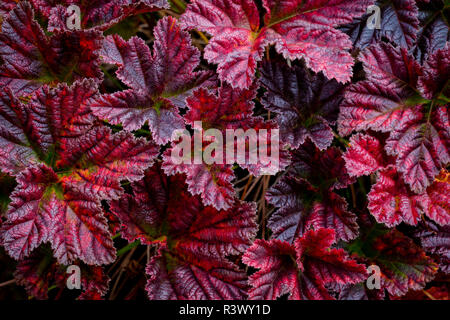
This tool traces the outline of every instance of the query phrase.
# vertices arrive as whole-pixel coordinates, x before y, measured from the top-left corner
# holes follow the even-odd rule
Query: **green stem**
[[[117,251],[117,257],[119,257],[126,253],[132,249],[140,245],[140,240],[133,241],[135,242],[130,243],[124,247]]]

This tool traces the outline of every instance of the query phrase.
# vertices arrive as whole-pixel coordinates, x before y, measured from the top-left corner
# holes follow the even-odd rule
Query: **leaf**
[[[110,129],[97,125],[94,118],[85,105],[86,100],[96,92],[91,81],[77,82],[72,86],[60,85],[54,90],[45,86],[34,94],[27,105],[5,105],[5,110],[9,107],[10,114],[15,107],[26,111],[26,117],[21,118],[21,135],[25,137],[32,151],[33,161],[39,164],[27,167],[17,175],[18,185],[11,197],[12,201],[6,214],[7,220],[2,226],[0,231],[3,245],[9,254],[16,259],[22,259],[26,257],[43,242],[50,242],[55,256],[61,264],[69,264],[78,258],[89,264],[99,265],[113,262],[115,251],[101,207],[100,199],[118,198],[123,191],[119,183],[122,179],[137,180],[141,178],[146,167],[150,165],[158,152],[155,146],[141,139],[136,139],[129,133],[112,134]],[[17,163],[16,154],[10,154],[8,160],[12,163]]]
[[[235,191],[231,182],[235,177],[231,165],[221,164],[214,164],[210,165],[193,163],[189,164],[179,164],[174,162],[171,155],[172,149],[168,149],[163,155],[163,169],[167,175],[173,175],[177,173],[185,174],[189,192],[193,195],[200,195],[204,205],[209,205],[219,210],[226,210],[230,209],[235,201]]]
[[[341,150],[335,147],[331,147],[323,151],[319,150],[314,144],[308,141],[299,148],[292,152],[292,168],[296,175],[305,179],[315,187],[323,190],[340,189],[345,188],[349,185],[355,182],[355,178],[350,177],[347,171],[343,155]]]
[[[15,8],[17,4],[16,0],[3,0],[0,4],[0,15],[5,16],[9,13],[9,11]]]
[[[55,32],[52,36],[47,36],[34,18],[34,13],[29,3],[21,2],[9,14],[3,22],[0,35],[0,82],[1,86],[8,86],[15,95],[22,96],[28,95],[45,83],[50,84],[56,81],[72,83],[77,80],[88,78],[102,79],[102,74],[100,70],[97,50],[101,48],[102,34],[96,31]]]
[[[377,221],[385,224],[390,227],[396,226],[401,222],[405,222],[412,225],[416,225],[420,218],[421,214],[421,197],[410,191],[403,181],[401,177],[393,166],[389,166],[388,168],[380,170],[378,175],[377,182],[372,188],[368,195],[368,208]]]
[[[265,120],[261,117],[253,117],[254,99],[256,92],[256,88],[240,90],[224,84],[218,91],[217,95],[204,88],[200,88],[194,91],[193,95],[186,99],[188,110],[184,117],[185,121],[194,128],[194,136],[184,133],[179,140],[172,143],[172,148],[167,150],[163,155],[164,163],[163,167],[166,174],[185,173],[190,192],[194,195],[201,195],[205,205],[211,205],[218,209],[229,209],[234,202],[235,192],[231,182],[234,178],[232,164],[237,163],[243,168],[248,169],[250,173],[256,176],[263,174],[274,174],[287,166],[289,159],[287,152],[280,149],[279,142],[272,143],[272,136],[278,128],[274,122]],[[266,141],[266,159],[259,148]],[[183,150],[187,140],[191,150]],[[213,152],[207,153],[207,150],[216,146]],[[209,129],[215,130],[215,134],[210,133]],[[201,128],[197,128],[197,123],[201,123]],[[174,154],[182,160],[174,159]],[[262,129],[266,134],[262,136]],[[215,154],[221,151],[222,155]],[[183,154],[178,154],[182,150]],[[255,159],[250,158],[254,155]]]
[[[357,237],[359,233],[359,228],[357,223],[355,214],[348,210],[348,205],[346,199],[333,192],[329,192],[324,194],[322,200],[314,203],[309,218],[309,223],[315,230],[322,229],[333,229],[336,234],[336,238],[345,241],[350,241]]]
[[[347,210],[347,204],[345,199],[330,191],[320,191],[313,189],[305,180],[286,177],[268,190],[266,197],[269,203],[279,208],[273,213],[268,222],[268,226],[272,231],[272,238],[294,243],[295,239],[302,236],[312,225],[315,229],[328,228],[333,228],[336,232],[337,238],[346,241],[354,239],[358,234],[358,226],[356,222],[356,216]]]
[[[134,195],[111,201],[111,209],[122,221],[125,237],[130,241],[138,238],[149,244],[158,245],[147,266],[148,281],[146,289],[151,299],[244,299],[246,294],[246,275],[226,257],[240,254],[246,250],[256,233],[257,226],[255,222],[255,206],[250,203],[238,202],[229,210],[218,211],[212,207],[204,207],[199,196],[192,197],[187,191],[183,177],[179,175],[169,177],[156,165],[147,171],[143,180],[132,184]]]
[[[365,236],[361,239],[356,240],[351,246],[349,252],[354,252],[370,264],[375,264],[380,268],[381,274],[381,288],[385,289],[392,295],[404,295],[409,290],[421,290],[425,287],[426,283],[433,279],[438,268],[436,264],[425,253],[425,252],[410,239],[395,229],[388,230],[378,227],[374,227],[368,232],[364,232]]]
[[[377,44],[366,49],[360,57],[363,62],[368,80],[351,85],[345,95],[338,121],[339,132],[344,135],[348,134],[355,130],[359,131],[371,129],[375,131],[390,132],[389,137],[386,141],[385,149],[389,155],[397,156],[396,163],[397,170],[402,173],[404,181],[409,184],[412,190],[417,193],[423,192],[431,183],[439,172],[449,161],[448,147],[449,143],[448,120],[448,111],[445,103],[436,98],[431,101],[427,97],[440,97],[440,92],[422,92],[417,88],[423,85],[427,72],[435,72],[432,67],[426,64],[422,67],[403,49],[396,48],[388,44]],[[445,68],[440,68],[436,77],[437,90],[444,90],[445,84]],[[441,55],[443,51],[437,51],[436,55]]]
[[[68,279],[67,266],[61,265],[52,257],[51,251],[44,247],[34,252],[31,256],[20,261],[19,262],[14,276],[18,284],[24,286],[29,296],[39,300],[47,300],[49,291],[51,285],[62,290],[66,285]],[[80,268],[82,294],[77,299],[86,300],[100,300],[107,291],[110,279],[104,272],[103,267],[92,266],[88,266],[79,262],[75,262],[75,266]]]
[[[429,218],[443,225],[450,223],[450,211],[447,204],[448,200],[449,183],[438,179],[422,193],[417,195],[411,191],[404,183],[396,170],[392,165],[379,171],[379,175],[376,183],[368,195],[369,202],[368,207],[373,216],[374,215],[378,222],[382,222],[391,227],[397,225],[402,221],[415,226],[419,220],[422,213],[426,214]]]
[[[417,230],[414,234],[414,237],[418,238],[423,248],[428,252],[438,257],[438,261],[440,266],[440,269],[448,275],[450,272],[450,226],[440,226],[431,222],[424,222]]]
[[[385,148],[388,154],[397,155],[396,166],[403,175],[405,182],[409,184],[412,190],[417,193],[421,192],[428,187],[439,173],[441,168],[445,167],[450,161],[450,134],[449,109],[445,106],[440,106],[429,109],[427,118],[425,118],[423,107],[419,107],[407,110],[403,115],[400,121],[398,129],[392,131],[389,138],[387,139]]]
[[[67,19],[71,17],[67,11],[69,5],[78,5],[82,14],[81,21],[81,29],[95,28],[104,31],[123,20],[129,16],[169,8],[169,3],[165,0],[119,0],[107,1],[101,0],[85,2],[80,0],[76,1],[63,0],[58,1],[40,0],[31,0],[37,10],[40,10],[49,20],[49,31],[62,30],[67,30]]]
[[[308,216],[311,206],[309,202],[304,200],[308,199],[307,195],[312,193],[307,182],[293,177],[287,176],[282,179],[275,185],[270,188],[266,194],[266,198],[268,202],[278,208],[271,216],[268,221],[268,226],[272,231],[272,239],[278,239],[292,244],[297,237],[301,236],[307,231],[308,223]]]
[[[56,262],[49,253],[42,250],[38,250],[29,257],[18,262],[14,276],[17,284],[24,287],[28,295],[38,300],[47,300],[49,288],[52,284],[58,287],[63,288],[65,284],[65,279],[66,277],[63,266],[55,264]]]
[[[103,51],[103,56],[106,61],[120,65],[116,76],[132,89],[109,94],[105,94],[94,99],[88,103],[93,112],[102,119],[106,119],[112,124],[123,124],[124,129],[131,131],[139,129],[147,120],[154,139],[159,144],[165,144],[171,140],[173,131],[184,128],[184,123],[178,109],[180,104],[193,88],[200,86],[208,86],[212,84],[211,72],[203,71],[194,71],[200,61],[200,53],[197,48],[193,47],[188,33],[180,29],[174,18],[168,17],[159,21],[155,29],[155,41],[153,47],[153,54],[142,39],[135,37],[126,42],[117,35],[107,37]]]
[[[427,15],[425,15],[425,21],[423,21],[422,26],[418,34],[416,43],[414,47],[414,55],[418,61],[422,62],[426,60],[428,56],[437,50],[445,47],[448,40],[450,40],[449,29],[442,14],[437,14],[434,18]]]
[[[373,290],[367,288],[363,282],[358,284],[345,286],[345,287],[341,289],[338,300],[384,300],[384,290]]]
[[[436,51],[428,57],[424,65],[424,70],[423,74],[418,81],[418,85],[424,97],[429,99],[438,98],[442,94],[447,97],[450,97],[450,87],[449,83],[450,73],[450,45],[447,43],[445,47]]]
[[[13,94],[7,86],[4,91],[0,93],[0,166],[2,171],[12,175],[16,175],[27,167],[36,163],[33,153],[33,151],[24,133],[25,129],[25,125],[24,121],[26,117],[25,111],[23,106]]]
[[[267,191],[266,198],[268,202],[278,208],[269,219],[268,226],[273,231],[272,238],[293,243],[297,237],[301,237],[312,225],[314,229],[329,228],[335,229],[337,239],[348,241],[358,237],[358,227],[355,214],[347,210],[347,201],[332,191],[335,188],[343,188],[352,182],[346,171],[340,149],[334,147],[321,151],[309,142],[293,152],[292,157],[293,163],[286,175]]]
[[[289,68],[285,63],[277,62],[264,62],[261,71],[262,75],[260,81],[267,90],[264,97],[263,103],[266,109],[276,112],[282,140],[290,144],[292,148],[298,148],[309,137],[319,149],[323,150],[330,146],[334,136],[330,124],[334,124],[337,119],[338,107],[342,99],[343,86],[334,80],[327,80],[322,74],[314,75],[304,68],[296,66]]]
[[[252,267],[260,269],[250,277],[250,283],[252,287],[249,294],[249,298],[255,300],[274,300],[284,295],[289,295],[289,299],[295,300],[304,299],[324,299],[329,300],[333,299],[329,294],[325,286],[331,284],[339,284],[356,283],[365,279],[366,275],[365,267],[350,259],[343,249],[330,248],[334,240],[334,231],[330,229],[323,229],[316,231],[310,230],[301,238],[297,239],[294,245],[278,240],[256,240],[244,255],[243,262]]]
[[[378,139],[373,136],[359,133],[350,137],[349,146],[343,156],[346,168],[350,176],[358,177],[364,175],[369,175],[387,166],[391,161],[384,151],[383,144]]]
[[[257,62],[261,60],[264,49],[268,44],[275,44],[276,51],[288,59],[296,59],[303,58],[307,66],[315,72],[322,71],[326,77],[330,79],[334,78],[340,82],[346,82],[350,80],[353,60],[347,50],[352,46],[348,36],[334,28],[338,25],[351,22],[352,18],[363,15],[366,8],[373,1],[363,0],[353,1],[337,0],[325,2],[321,0],[311,0],[304,2],[293,0],[282,3],[269,0],[262,2],[266,13],[264,17],[264,25],[260,27],[259,12],[254,2],[250,0],[234,0],[233,7],[220,0],[197,0],[189,4],[181,19],[183,26],[189,29],[196,29],[210,33],[213,37],[205,49],[205,58],[211,63],[218,64],[219,78],[237,88],[249,88],[253,81]]]
[[[384,38],[397,45],[403,48],[411,48],[415,43],[419,28],[418,9],[414,0],[393,0],[391,1],[377,1],[376,5],[380,8],[380,15],[379,28],[375,27],[371,28],[368,27],[369,22],[368,18],[372,16],[377,20],[376,11],[372,11],[361,18],[349,24],[342,27],[343,31],[349,34],[355,46],[360,49],[364,49],[369,45],[380,41]]]
[[[344,100],[341,106],[341,110],[338,121],[339,131],[342,135],[347,135],[354,130],[364,130],[371,129],[377,131],[387,132],[396,126],[403,110],[405,101],[415,94],[414,89],[421,71],[417,62],[411,57],[407,53],[405,49],[394,48],[391,44],[380,43],[369,47],[360,54],[360,59],[363,63],[368,80],[357,83],[348,87]]]
[[[81,294],[78,298],[80,300],[102,300],[104,295],[108,292],[110,280],[108,276],[105,272],[103,267],[93,266],[89,266],[81,265],[80,267],[82,276],[81,279],[81,284],[83,292]]]

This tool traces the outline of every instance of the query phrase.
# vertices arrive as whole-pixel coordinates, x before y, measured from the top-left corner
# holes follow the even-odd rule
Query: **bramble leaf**
[[[330,146],[334,137],[330,124],[334,124],[337,119],[338,107],[343,97],[343,86],[334,80],[328,80],[321,74],[313,75],[307,69],[296,66],[289,68],[285,63],[277,62],[264,62],[261,71],[262,75],[260,81],[267,90],[263,102],[265,108],[278,114],[276,118],[280,128],[281,139],[285,142],[290,144],[293,149],[298,148],[309,137],[319,149],[323,150]]]
[[[130,131],[139,129],[147,120],[154,139],[159,144],[165,144],[172,140],[173,131],[184,128],[183,118],[179,114],[180,101],[190,94],[191,90],[199,86],[210,86],[213,82],[211,73],[206,71],[194,71],[200,61],[200,53],[198,49],[192,46],[189,34],[181,29],[174,18],[168,17],[159,21],[155,29],[155,41],[153,47],[153,54],[142,39],[135,37],[126,42],[117,35],[109,36],[105,42],[102,55],[106,62],[113,63],[118,65],[117,77],[132,89],[102,95],[89,102],[89,106],[98,117],[108,120],[111,124],[122,124],[125,129]],[[184,107],[184,101],[180,104]]]
[[[45,84],[52,84],[56,81],[69,83],[86,78],[101,80],[103,76],[99,67],[99,58],[97,50],[101,48],[102,42],[102,36],[100,32],[94,30],[90,31],[75,31],[67,32],[63,31],[57,32],[50,36],[46,35],[34,17],[33,9],[28,2],[21,2],[9,14],[3,22],[0,34],[0,85],[9,87],[13,93],[20,97],[28,95]]]
[[[256,300],[262,299],[267,300],[274,300],[288,294],[291,300],[308,299],[330,300],[334,298],[328,292],[325,286],[332,284],[345,284],[358,283],[366,278],[366,271],[364,266],[349,258],[346,252],[342,249],[330,248],[334,241],[334,231],[330,229],[321,229],[317,231],[310,230],[292,244],[278,240],[256,240],[252,246],[248,249],[243,258],[243,262],[252,267],[260,269],[250,277],[251,288],[248,298]]]
[[[256,67],[262,56],[265,47],[269,44],[275,44],[275,49],[287,59],[296,59],[303,58],[307,66],[315,72],[322,71],[327,78],[336,80],[340,82],[346,82],[350,81],[353,59],[346,50],[351,49],[351,42],[348,36],[334,28],[338,25],[351,22],[353,18],[363,15],[366,9],[374,1],[366,0],[351,1],[341,0],[326,1],[318,0],[303,1],[293,0],[281,3],[270,0],[262,1],[265,10],[264,23],[260,28],[259,12],[253,0],[234,0],[232,6],[222,0],[197,0],[189,4],[181,19],[183,25],[189,29],[196,29],[207,32],[213,37],[205,49],[205,58],[211,63],[218,64],[219,78],[237,88],[249,88],[253,81]]]
[[[360,56],[368,79],[348,87],[338,120],[339,132],[345,136],[355,130],[359,131],[371,129],[375,131],[389,132],[389,136],[384,147],[388,154],[396,157],[396,165],[397,171],[401,172],[404,180],[414,192],[421,193],[430,185],[441,169],[445,167],[450,161],[449,151],[450,145],[450,139],[448,107],[445,96],[448,90],[448,54],[450,47],[437,51],[429,57],[426,63],[422,67],[402,48],[395,48],[391,45],[382,43],[368,47]]]
[[[381,276],[381,288],[386,290],[392,295],[404,295],[409,290],[420,290],[424,288],[426,283],[433,279],[438,268],[436,264],[425,253],[425,252],[410,239],[395,229],[388,230],[380,228],[379,226],[374,226],[369,230],[365,230],[365,236],[357,240],[350,246],[349,251],[354,252],[369,264],[375,264],[380,268]]]
[[[33,94],[28,104],[10,105],[5,104],[4,108],[11,114],[15,108],[23,111],[26,115],[17,120],[16,130],[25,138],[31,159],[36,164],[23,169],[17,176],[18,185],[11,197],[12,201],[6,214],[7,220],[1,227],[0,233],[3,245],[9,254],[16,259],[22,259],[26,257],[43,242],[50,242],[56,258],[63,264],[68,264],[79,258],[88,264],[105,264],[113,261],[115,252],[106,221],[103,215],[100,200],[118,198],[123,191],[119,182],[124,179],[137,180],[141,178],[146,167],[150,165],[158,152],[157,147],[141,139],[136,139],[130,134],[123,132],[114,135],[109,128],[99,125],[84,103],[97,92],[93,81],[76,82],[73,86],[61,85],[54,89],[44,86]],[[12,152],[5,161],[18,164],[17,154]]]
[[[231,261],[227,257],[245,252],[256,232],[257,226],[255,222],[255,207],[252,203],[237,202],[231,209],[218,211],[212,207],[204,207],[199,196],[193,196],[188,193],[182,175],[167,177],[158,165],[146,171],[144,179],[132,184],[134,195],[129,195],[111,202],[111,209],[122,221],[125,236],[130,242],[138,238],[148,244],[155,244],[157,247],[147,266],[148,281],[146,289],[151,299],[243,299],[246,295],[246,275]]]

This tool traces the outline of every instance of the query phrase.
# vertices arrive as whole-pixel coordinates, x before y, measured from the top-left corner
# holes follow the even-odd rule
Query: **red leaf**
[[[166,174],[171,175],[178,173],[185,174],[189,192],[193,195],[200,195],[205,206],[206,205],[210,205],[219,210],[231,208],[235,200],[235,191],[231,182],[235,177],[231,165],[217,164],[208,165],[206,164],[182,164],[184,163],[178,164],[172,161],[171,153],[172,149],[169,149],[164,153],[163,158],[164,163],[163,168]]]
[[[293,59],[303,58],[307,66],[316,72],[322,71],[328,79],[334,78],[341,82],[346,82],[350,80],[353,59],[346,50],[351,47],[351,43],[347,35],[333,28],[338,25],[351,22],[352,18],[360,16],[364,13],[366,8],[373,1],[367,0],[350,1],[342,0],[336,0],[325,2],[321,0],[310,0],[304,3],[296,0],[287,1],[282,4],[272,1],[263,1],[266,12],[263,27],[260,28],[259,11],[252,0],[234,0],[232,7],[222,0],[196,0],[188,6],[181,18],[183,25],[189,29],[196,29],[210,33],[212,38],[205,50],[205,57],[209,62],[218,64],[218,73],[221,80],[226,81],[234,87],[249,88],[253,80],[256,67],[266,45],[275,43],[275,49],[286,58]]]
[[[448,151],[450,147],[449,114],[445,96],[441,95],[445,87],[447,67],[443,58],[443,65],[437,71],[435,59],[442,59],[434,57],[422,67],[411,57],[405,49],[396,48],[388,44],[378,44],[368,48],[359,56],[363,63],[368,80],[351,85],[345,95],[345,99],[341,106],[341,111],[338,122],[341,134],[348,134],[354,130],[366,130],[371,129],[376,131],[391,132],[386,142],[385,149],[389,155],[397,156],[396,163],[397,170],[402,173],[404,181],[409,184],[412,190],[417,193],[421,193],[429,186],[441,169],[445,167],[450,161],[450,156]],[[426,89],[424,83],[430,79],[430,73],[436,81],[436,87]],[[441,57],[445,56],[444,51],[438,50],[436,55]],[[418,83],[420,84],[423,96],[419,95]],[[432,102],[426,97],[433,97]],[[433,92],[425,90],[438,90]]]
[[[256,94],[255,88],[244,90],[234,89],[230,86],[224,84],[216,95],[203,88],[196,90],[193,95],[186,100],[189,109],[184,118],[186,122],[194,128],[194,134],[192,138],[187,134],[181,137],[178,142],[173,142],[173,147],[165,152],[163,156],[164,162],[163,168],[167,174],[186,173],[189,190],[193,195],[201,195],[205,205],[211,205],[219,209],[229,209],[234,202],[235,192],[231,182],[234,178],[232,164],[236,162],[243,168],[247,169],[254,175],[260,175],[264,173],[274,174],[287,166],[289,160],[287,152],[280,150],[278,145],[267,142],[267,155],[269,159],[268,163],[263,163],[260,150],[256,148],[262,144],[259,138],[260,130],[266,130],[268,140],[272,141],[272,130],[277,129],[275,123],[253,116],[252,111],[254,104],[252,100]],[[211,133],[206,131],[213,128],[221,139],[209,142],[207,138]],[[183,154],[178,156],[184,161],[178,164],[172,157],[173,152],[181,152],[183,149]],[[271,161],[274,150],[278,148],[278,165]],[[233,152],[233,159],[229,159],[227,150],[231,147]],[[255,154],[256,150],[256,162],[251,160],[250,153]],[[228,130],[232,130],[233,140],[229,139]],[[197,128],[194,122],[201,122],[202,128]],[[184,144],[190,144],[190,150],[184,150]],[[209,154],[213,159],[209,162],[204,160]],[[222,156],[216,155],[216,149],[222,152]],[[244,141],[238,138],[240,130]],[[213,152],[207,153],[208,149],[212,149],[217,145]],[[197,146],[195,141],[201,141],[201,145]],[[243,152],[246,158],[240,159]],[[195,136],[202,134],[202,139]],[[240,152],[242,146],[246,149]],[[236,149],[239,153],[236,157]]]
[[[399,171],[403,173],[404,181],[409,184],[412,190],[417,193],[421,192],[428,187],[439,173],[441,168],[444,168],[450,161],[450,110],[445,106],[436,106],[433,110],[429,110],[427,119],[423,107],[419,107],[406,110],[400,120],[397,128],[392,131],[389,138],[387,139],[385,148],[389,155],[397,155],[396,166]]]
[[[112,134],[110,129],[96,125],[93,117],[85,106],[86,100],[96,92],[92,86],[93,82],[85,81],[71,86],[61,85],[52,90],[45,86],[34,94],[27,105],[4,105],[4,110],[12,114],[14,109],[25,111],[26,115],[20,119],[20,134],[26,138],[33,162],[40,164],[24,169],[17,177],[18,185],[12,195],[12,201],[6,216],[8,220],[1,226],[1,236],[3,244],[10,255],[17,259],[26,257],[43,242],[50,242],[59,263],[68,264],[79,258],[88,264],[105,264],[113,261],[115,252],[99,200],[119,197],[122,191],[119,181],[125,179],[133,181],[141,178],[146,167],[150,165],[157,154],[157,148],[142,139],[136,139],[129,133]],[[7,159],[11,163],[17,163],[16,153],[11,153]]]
[[[57,288],[62,289],[66,286],[66,282],[69,275],[65,266],[58,264],[57,262],[45,248],[36,251],[29,257],[19,261],[16,271],[14,275],[18,284],[24,286],[28,295],[40,300],[48,299],[48,294],[51,284]],[[75,261],[75,265],[79,267],[80,271],[82,292],[78,299],[85,300],[100,300],[107,293],[110,279],[104,272],[103,267],[92,266],[88,266]]]
[[[313,143],[308,142],[292,152],[292,168],[298,176],[308,180],[309,183],[316,187],[324,190],[331,189],[342,189],[355,182],[355,178],[350,177],[347,171],[341,150],[335,147],[331,147],[323,151],[319,150]]]
[[[333,299],[328,292],[324,285],[357,283],[365,279],[366,275],[365,267],[350,259],[343,249],[330,248],[334,240],[334,231],[330,229],[322,229],[317,231],[311,230],[305,233],[303,237],[296,239],[295,246],[279,240],[258,240],[248,249],[243,258],[244,263],[260,270],[250,277],[250,283],[253,287],[250,291],[250,299],[257,299],[274,300],[283,295],[289,294],[289,299],[325,299],[329,300]]]
[[[49,31],[62,30],[67,29],[67,19],[70,17],[67,11],[69,5],[78,5],[82,14],[81,21],[81,29],[95,28],[103,31],[118,23],[129,16],[148,12],[157,11],[161,9],[168,9],[170,4],[165,0],[115,0],[111,1],[99,0],[86,2],[81,0],[61,0],[57,1],[41,0],[31,0],[36,10],[38,10],[45,16],[49,18]]]
[[[184,98],[189,95],[192,89],[199,86],[209,86],[212,82],[210,73],[205,71],[194,72],[200,61],[200,53],[197,48],[193,47],[188,33],[180,29],[174,18],[168,17],[159,21],[155,29],[155,41],[153,49],[153,56],[148,47],[142,39],[135,37],[126,42],[118,36],[111,36],[107,38],[102,52],[106,62],[114,63],[120,66],[116,76],[132,89],[110,94],[106,94],[92,100],[89,105],[95,114],[113,124],[122,124],[126,130],[137,130],[148,120],[153,137],[158,144],[165,144],[172,139],[172,133],[178,129],[184,129],[184,123],[178,109],[181,100],[184,107]]]
[[[402,221],[415,226],[419,220],[422,213],[426,214],[430,218],[442,225],[450,223],[450,211],[447,205],[449,190],[449,183],[436,180],[425,192],[418,194],[411,192],[393,166],[390,166],[385,169],[380,170],[377,182],[372,188],[368,195],[369,202],[368,207],[373,216],[374,215],[378,222],[382,222],[391,227],[397,225]]]
[[[246,275],[226,257],[244,252],[255,235],[257,227],[255,221],[255,205],[248,203],[238,202],[227,211],[218,211],[212,207],[204,207],[199,196],[192,197],[187,191],[182,176],[166,177],[159,166],[155,166],[147,171],[144,180],[133,183],[134,196],[127,196],[111,202],[111,209],[121,219],[125,236],[130,242],[138,238],[148,244],[158,244],[157,252],[147,265],[148,282],[147,289],[150,299],[241,299],[245,297]]]
[[[0,36],[0,59],[3,63],[0,67],[0,85],[9,87],[14,93],[20,96],[27,95],[42,86],[42,83],[50,83],[57,81],[72,82],[79,79],[90,78],[102,79],[102,74],[100,70],[97,51],[101,46],[102,34],[95,31],[85,31],[57,32],[51,36],[47,36],[34,18],[33,10],[28,2],[20,2],[15,9],[11,11],[2,24]]]
[[[31,147],[24,132],[25,130],[25,124],[26,114],[23,106],[7,87],[6,87],[4,92],[0,92],[0,166],[2,171],[12,175],[16,175],[28,166],[33,165],[36,161]]]
[[[404,295],[409,290],[421,290],[425,287],[426,283],[433,279],[438,268],[436,264],[425,253],[425,252],[410,239],[395,229],[387,230],[374,227],[371,233],[367,234],[351,246],[354,248],[358,248],[362,250],[357,252],[358,255],[363,257],[367,263],[376,265],[380,268],[381,274],[381,288],[386,290],[392,295]]]
[[[423,74],[419,79],[418,85],[424,97],[431,99],[438,97],[442,94],[447,97],[450,97],[449,81],[450,77],[450,46],[447,41],[445,48],[436,51],[428,57],[424,65],[424,70]]]
[[[391,159],[384,152],[383,146],[378,139],[370,135],[356,134],[350,138],[349,146],[343,156],[347,170],[350,176],[354,176],[358,177],[364,175],[369,175],[383,168],[390,163]]]
[[[415,94],[414,89],[421,71],[417,62],[411,57],[407,53],[405,49],[397,49],[388,44],[381,43],[369,47],[360,54],[360,58],[363,62],[367,80],[355,84],[350,86],[345,94],[345,99],[341,106],[341,111],[338,122],[339,130],[342,135],[348,135],[354,130],[364,130],[371,129],[377,131],[387,132],[396,126],[403,112],[404,102],[409,98]]]
[[[18,262],[14,276],[17,284],[24,287],[28,295],[38,300],[44,300],[48,299],[48,292],[49,288],[52,284],[60,288],[62,288],[65,284],[65,274],[63,266],[57,265],[55,260],[43,250],[35,252],[29,257]]]
[[[312,225],[316,229],[331,227],[335,229],[337,238],[346,241],[354,239],[358,234],[358,227],[354,213],[348,211],[346,201],[331,190],[335,188],[343,188],[352,182],[345,169],[344,161],[338,148],[330,148],[322,152],[309,142],[293,152],[293,163],[288,173],[266,192],[267,201],[278,208],[270,217],[268,225],[271,229],[273,238],[293,243],[297,237],[302,236]]]
[[[351,38],[356,48],[363,49],[369,45],[386,39],[395,44],[405,48],[410,48],[415,45],[417,36],[419,29],[418,9],[414,0],[393,0],[388,2],[379,2],[378,6],[380,10],[380,17],[376,16],[376,11],[372,11],[371,13],[366,15],[350,24],[342,28]],[[368,18],[372,16],[379,20],[379,26],[369,27],[369,22]]]
[[[440,265],[440,269],[447,274],[450,274],[450,226],[442,226],[442,227],[431,222],[426,222],[418,228],[414,235],[415,237],[420,239],[421,244],[424,249],[435,257],[437,256]]]
[[[9,11],[15,8],[17,4],[17,1],[15,0],[4,0],[0,2],[0,15],[5,16],[9,13]]]

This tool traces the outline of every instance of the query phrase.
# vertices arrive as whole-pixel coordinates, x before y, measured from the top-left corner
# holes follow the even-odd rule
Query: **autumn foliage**
[[[193,0],[189,2],[158,0],[36,0],[22,1],[8,0],[0,2],[0,284],[14,278],[16,285],[0,286],[0,298],[11,297],[102,299],[296,299],[448,299],[450,264],[450,89],[449,3],[441,0],[284,0]],[[172,132],[192,128],[197,121],[224,134],[228,129],[280,130],[279,173],[263,176],[265,164],[175,163],[170,156],[179,143]],[[80,266],[82,291],[66,289],[67,269],[71,265]],[[68,5],[77,5],[81,10],[80,29],[68,28]],[[370,265],[379,266],[381,288],[367,288]],[[375,5],[380,9],[379,28],[370,28],[368,7]],[[202,150],[211,142],[203,141]]]

